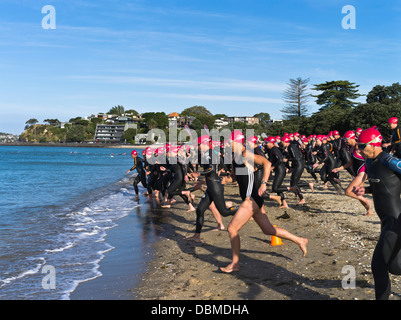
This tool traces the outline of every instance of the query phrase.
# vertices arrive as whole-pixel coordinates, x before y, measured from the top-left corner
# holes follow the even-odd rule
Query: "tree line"
[[[309,87],[309,79],[296,78],[290,79],[286,89],[283,93],[284,107],[280,110],[283,115],[283,122],[270,123],[271,118],[269,112],[261,112],[252,116],[260,118],[260,124],[249,125],[241,122],[231,123],[222,129],[254,129],[256,136],[264,133],[271,135],[282,135],[286,132],[300,132],[306,135],[321,133],[322,135],[336,129],[342,133],[348,130],[359,128],[365,129],[376,124],[384,135],[389,135],[390,131],[387,125],[388,119],[393,116],[401,117],[401,86],[398,82],[391,85],[377,85],[367,94],[365,103],[354,102],[363,95],[358,92],[359,85],[345,80],[329,81]],[[77,142],[93,140],[97,123],[103,123],[102,119],[93,118],[90,121],[77,117],[69,120],[69,124],[63,129],[59,128],[60,121],[56,119],[47,119],[43,120],[49,125],[37,125],[38,119],[29,119],[26,123],[25,131],[21,136],[21,140]],[[168,138],[168,115],[164,112],[147,112],[142,114],[137,130],[128,128],[123,137],[128,143],[133,143],[137,134],[146,133],[151,129],[158,128],[164,130]],[[194,117],[194,119],[189,127],[199,134],[206,124],[209,129],[215,128],[215,119],[227,118],[226,113],[212,114],[205,106],[195,106],[184,109],[181,113],[181,117]],[[138,112],[133,109],[125,110],[124,106],[118,105],[110,109],[106,114],[139,116]],[[316,104],[320,106],[317,112],[310,114],[310,102],[312,98],[316,98]],[[316,94],[310,92],[315,90]]]

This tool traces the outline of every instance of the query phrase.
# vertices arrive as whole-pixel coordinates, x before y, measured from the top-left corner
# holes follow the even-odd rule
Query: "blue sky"
[[[21,133],[28,119],[36,118],[41,122],[47,118],[56,118],[63,122],[77,116],[85,117],[97,112],[106,112],[116,104],[142,112],[153,111],[178,112],[195,105],[205,106],[213,113],[224,113],[230,116],[251,115],[267,111],[275,120],[282,117],[280,110],[283,106],[282,95],[290,78],[310,78],[310,85],[333,80],[347,80],[360,84],[360,93],[367,94],[375,84],[389,85],[400,81],[401,61],[401,1],[343,0],[285,0],[281,1],[261,0],[242,1],[234,0],[177,0],[173,1],[71,0],[58,1],[22,0],[0,0],[0,132]],[[356,30],[342,29],[342,7],[352,4],[356,10]],[[42,29],[42,8],[51,4],[56,10],[56,30]],[[319,109],[310,99],[310,113]]]

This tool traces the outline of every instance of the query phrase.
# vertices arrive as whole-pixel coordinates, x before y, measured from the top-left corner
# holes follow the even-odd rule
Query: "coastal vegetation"
[[[334,130],[344,131],[359,128],[365,129],[377,125],[384,135],[391,134],[386,122],[391,117],[401,117],[401,86],[398,82],[391,85],[377,85],[367,94],[365,103],[354,101],[362,96],[359,92],[359,85],[344,80],[332,81],[314,85],[309,89],[309,79],[296,78],[289,81],[287,90],[282,94],[285,105],[281,111],[284,119],[276,122],[271,121],[270,114],[264,110],[252,116],[260,118],[259,124],[249,124],[242,122],[232,122],[220,129],[254,129],[256,136],[264,133],[271,135],[282,135],[286,132],[301,132],[307,135],[317,133],[324,133]],[[45,119],[43,124],[38,124],[38,119],[29,119],[26,123],[25,131],[19,137],[19,141],[38,142],[74,142],[93,141],[97,124],[104,123],[108,118],[91,117],[87,120],[77,116],[63,125],[58,119]],[[126,110],[121,104],[112,108],[105,114],[128,117],[137,119],[137,129],[127,129],[122,138],[128,143],[133,143],[137,134],[145,134],[150,130],[156,128],[163,129],[168,136],[169,118],[165,112],[148,112],[140,114],[134,109]],[[215,128],[217,119],[227,118],[226,114],[212,114],[205,106],[195,106],[184,109],[180,114],[181,117],[193,117],[190,127],[199,134],[206,124],[209,129]],[[321,107],[317,112],[310,114],[310,107],[308,103],[312,98],[316,98],[316,104]],[[316,95],[312,95],[309,90],[317,91]]]

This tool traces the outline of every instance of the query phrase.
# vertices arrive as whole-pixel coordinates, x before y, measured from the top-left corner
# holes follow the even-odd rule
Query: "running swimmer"
[[[401,189],[401,160],[383,151],[382,146],[382,137],[379,131],[374,128],[363,130],[358,139],[358,148],[363,156],[366,160],[366,173],[370,186],[365,188],[356,186],[353,192],[358,195],[362,195],[366,193],[372,193],[375,209],[381,221],[381,231],[380,236],[373,254],[371,266],[375,284],[375,294],[377,300],[386,300],[390,297],[391,287],[389,273],[396,275],[401,275],[401,203],[400,199]]]
[[[138,183],[142,183],[143,187],[147,189],[146,175],[143,160],[139,157],[138,157],[136,149],[131,152],[131,156],[134,160],[134,166],[130,169],[128,170],[126,174],[129,174],[131,171],[136,170],[138,174],[135,177],[133,182],[133,186],[135,191],[136,196],[135,199],[137,202],[139,199],[139,194]]]
[[[367,177],[365,173],[366,169],[365,163],[366,161],[361,154],[357,147],[356,138],[356,134],[352,131],[347,131],[344,135],[344,140],[347,145],[351,147],[351,152],[352,156],[349,162],[337,168],[333,169],[333,172],[338,172],[347,168],[352,167],[352,171],[356,174],[352,181],[347,188],[345,192],[346,196],[359,200],[360,202],[366,210],[366,215],[369,216],[373,215],[371,208],[371,201],[362,195],[356,195],[353,191],[355,186],[363,187],[365,181]]]
[[[252,216],[265,235],[273,235],[290,240],[298,244],[305,257],[307,250],[306,248],[308,239],[298,237],[281,228],[275,228],[270,222],[266,214],[262,214],[261,209],[264,203],[262,195],[266,192],[266,181],[268,181],[271,169],[271,163],[265,158],[250,151],[245,149],[244,144],[244,135],[238,130],[234,130],[231,135],[233,154],[233,168],[231,178],[226,177],[227,181],[236,179],[239,185],[240,195],[243,201],[228,227],[229,236],[232,248],[232,261],[228,266],[219,269],[224,272],[229,273],[239,271],[240,266],[239,264],[240,242],[239,232]],[[259,190],[254,189],[255,182],[254,177],[255,165],[263,165],[263,178]]]

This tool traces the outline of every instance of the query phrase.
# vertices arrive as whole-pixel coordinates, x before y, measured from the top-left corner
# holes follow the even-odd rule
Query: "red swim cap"
[[[275,137],[271,136],[268,137],[264,140],[268,143],[275,143],[276,139]]]
[[[239,143],[243,144],[244,142],[245,137],[244,136],[241,131],[240,131],[236,129],[231,133],[230,139],[235,142],[238,143]]]
[[[210,140],[210,137],[207,135],[203,135],[199,137],[198,140],[198,144],[209,144]]]
[[[388,121],[389,124],[397,124],[398,122],[398,118],[394,117],[391,117]]]
[[[334,137],[335,135],[339,135],[339,131],[335,130],[333,132]]]
[[[136,150],[132,150],[131,155],[137,155],[137,151]]]
[[[289,136],[285,136],[281,139],[283,143],[289,143],[290,141],[290,137]]]
[[[363,131],[362,128],[358,128],[356,131],[356,133],[361,133]]]
[[[352,131],[348,131],[344,134],[343,138],[346,139],[355,139],[355,137],[356,137],[354,132]]]
[[[366,144],[371,145],[377,147],[381,147],[382,141],[382,136],[379,131],[375,128],[370,128],[365,130],[363,130],[358,139],[358,143],[362,144]]]
[[[254,143],[255,145],[258,141],[258,138],[256,136],[252,136],[248,138],[248,141]]]

